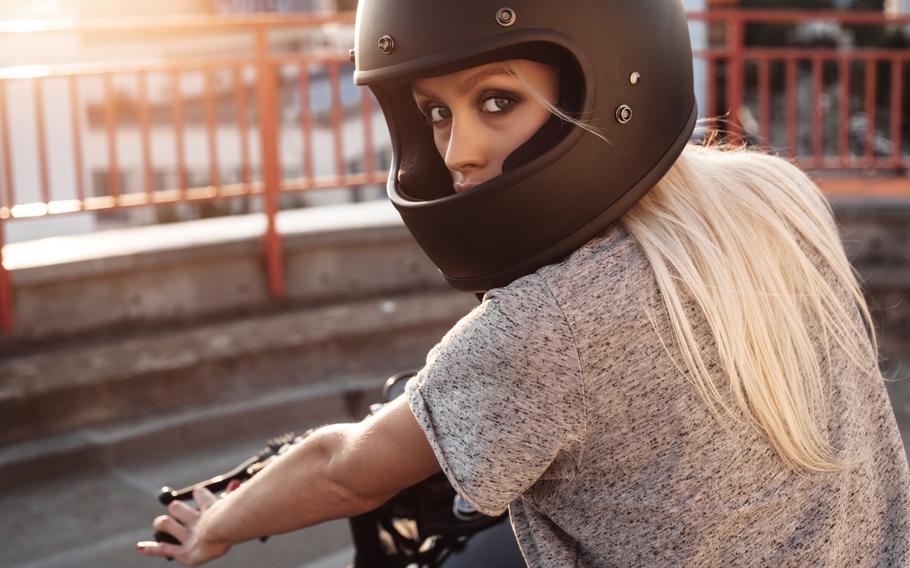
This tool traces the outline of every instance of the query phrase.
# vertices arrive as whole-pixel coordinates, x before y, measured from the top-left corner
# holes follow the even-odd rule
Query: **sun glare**
[[[43,31],[48,28],[47,21],[35,19],[28,19],[24,20],[18,20],[0,21],[0,33],[28,33],[32,32]]]
[[[0,80],[9,79],[27,79],[47,76],[52,73],[53,68],[48,65],[20,65],[0,68]]]

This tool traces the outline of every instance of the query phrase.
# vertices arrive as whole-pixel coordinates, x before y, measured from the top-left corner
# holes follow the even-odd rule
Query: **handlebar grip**
[[[177,539],[170,534],[162,531],[155,531],[154,536],[154,540],[157,542],[162,542],[178,545],[182,544]],[[167,561],[169,562],[173,561],[173,557],[166,557]]]
[[[160,542],[173,544],[178,545],[182,543],[170,534],[162,531],[155,531],[154,536],[155,541]]]

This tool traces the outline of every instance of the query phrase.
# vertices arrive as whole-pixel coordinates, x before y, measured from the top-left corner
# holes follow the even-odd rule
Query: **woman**
[[[452,285],[483,294],[481,304],[458,323],[432,351],[402,397],[361,424],[327,426],[223,500],[199,493],[200,512],[176,501],[154,526],[179,538],[181,546],[142,542],[142,552],[194,565],[221,555],[237,542],[367,511],[441,468],[464,499],[486,514],[508,512],[528,566],[704,566],[909,565],[910,550],[910,472],[877,362],[868,311],[838,238],[830,209],[817,188],[797,168],[780,159],[748,151],[724,151],[688,144],[695,118],[691,58],[685,15],[678,2],[663,0],[574,1],[562,4],[557,14],[546,0],[522,2],[519,8],[492,7],[482,0],[443,3],[409,0],[362,0],[358,9],[357,82],[372,87],[388,119],[394,152],[388,193],[413,235]]]

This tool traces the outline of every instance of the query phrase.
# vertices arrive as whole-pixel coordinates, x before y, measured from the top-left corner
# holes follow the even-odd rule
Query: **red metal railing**
[[[4,191],[0,207],[0,243],[2,247],[3,224],[11,219],[184,202],[195,202],[242,196],[261,196],[268,223],[264,240],[270,292],[275,296],[283,295],[283,267],[281,261],[281,237],[276,228],[279,193],[385,183],[386,171],[375,171],[374,147],[371,117],[375,107],[367,90],[361,92],[365,168],[360,172],[346,173],[342,135],[343,113],[340,85],[341,67],[350,65],[348,51],[277,54],[271,51],[269,33],[284,28],[304,28],[353,23],[353,13],[330,16],[160,19],[140,22],[96,21],[81,23],[51,23],[27,32],[33,34],[129,32],[144,33],[203,32],[207,34],[246,32],[254,37],[255,53],[254,57],[231,57],[149,63],[64,65],[29,73],[27,77],[18,76],[19,69],[0,69],[0,145],[3,149]],[[8,120],[7,85],[14,82],[30,82],[33,86],[40,181],[40,202],[25,203],[17,199]],[[49,78],[67,78],[72,116],[75,199],[57,199],[49,177],[43,85]],[[104,126],[107,138],[108,183],[109,195],[88,196],[84,186],[82,129],[78,82],[89,77],[102,77],[104,94]],[[154,189],[148,79],[154,75],[170,75],[177,188]],[[122,186],[118,140],[118,106],[112,85],[114,77],[136,77],[143,188],[141,192],[126,193]],[[288,66],[296,66],[301,104],[300,122],[304,151],[304,176],[283,180],[278,139],[281,106],[278,70]],[[216,129],[213,71],[227,69],[233,73],[235,89],[234,97],[241,158],[239,183],[222,184]],[[208,184],[190,187],[187,167],[185,97],[181,89],[181,77],[193,72],[202,72],[204,79],[203,105],[209,164]],[[333,175],[315,176],[313,149],[314,118],[309,103],[310,66],[327,67],[331,88],[331,124],[334,138],[335,166]],[[249,146],[248,93],[242,79],[244,71],[255,69],[256,126],[261,150],[261,179],[253,180]],[[0,326],[8,333],[12,328],[12,289],[0,255]],[[21,31],[10,23],[0,25],[0,36]]]
[[[874,48],[814,48],[745,46],[746,27],[757,24],[792,25],[825,22],[840,30],[859,27],[910,26],[910,16],[893,17],[878,13],[850,12],[740,11],[714,11],[690,14],[690,20],[704,22],[726,37],[724,45],[696,49],[695,56],[706,61],[708,78],[707,106],[702,116],[729,115],[728,129],[733,138],[751,138],[752,142],[778,151],[799,161],[802,168],[813,170],[847,170],[870,169],[905,172],[910,165],[910,157],[903,152],[904,99],[910,50]],[[888,131],[883,134],[878,127],[881,94],[879,90],[880,77],[891,85],[886,104]],[[851,109],[858,68],[862,73],[862,111],[855,114]],[[782,91],[772,89],[771,78],[775,67],[784,84]],[[726,71],[726,92],[718,88],[718,69]],[[862,132],[854,132],[850,122],[857,117],[865,124]],[[781,144],[774,143],[776,124],[784,124]],[[799,105],[798,95],[806,91],[812,92],[809,104]],[[758,115],[751,133],[745,126],[745,117]],[[777,94],[784,109],[774,112],[771,100]],[[837,116],[828,113],[829,101],[837,99]],[[809,136],[800,136],[800,124],[809,126]],[[801,75],[809,76],[805,86],[798,83]],[[887,76],[879,77],[880,68],[886,68]],[[833,121],[837,132],[827,132]],[[749,92],[755,96],[752,104],[747,100]],[[717,103],[721,95],[725,96],[725,105]]]
[[[268,222],[264,241],[271,294],[283,295],[281,237],[276,228],[279,195],[289,192],[384,183],[386,174],[374,156],[375,144],[372,119],[376,106],[366,90],[361,91],[359,121],[363,139],[363,162],[359,171],[346,172],[343,131],[345,112],[341,90],[342,70],[350,71],[347,51],[274,52],[270,43],[270,34],[292,28],[307,29],[353,22],[353,13],[334,16],[157,19],[134,22],[96,20],[78,23],[50,23],[28,30],[29,34],[98,34],[111,33],[202,34],[245,33],[255,41],[253,56],[215,57],[158,62],[83,64],[52,67],[22,76],[18,69],[0,69],[0,146],[4,169],[0,199],[0,326],[8,333],[12,328],[12,291],[8,274],[2,265],[3,223],[18,218],[184,202],[197,202],[244,196],[261,198]],[[708,43],[694,52],[705,65],[703,116],[721,117],[730,137],[774,148],[798,160],[806,169],[853,171],[870,168],[904,173],[910,164],[903,150],[905,74],[910,53],[906,50],[871,49],[819,49],[746,47],[747,27],[754,24],[797,24],[819,21],[832,22],[840,26],[873,26],[910,25],[910,17],[891,18],[875,13],[717,11],[690,14],[691,21],[708,27]],[[38,164],[40,201],[27,203],[17,198],[10,134],[8,85],[22,82],[32,83]],[[73,198],[61,198],[50,176],[45,118],[46,82],[65,80],[72,117]],[[79,85],[89,78],[101,78],[104,96],[103,128],[106,138],[108,195],[87,195],[84,179],[85,152],[81,134],[86,127]],[[170,116],[173,126],[175,188],[155,188],[149,81],[156,76],[171,77]],[[208,184],[191,186],[187,162],[187,99],[180,82],[189,73],[202,73],[204,87],[200,95],[208,159]],[[218,125],[214,73],[226,72],[233,77],[234,121],[240,140],[238,181],[225,181],[216,132]],[[315,115],[311,99],[311,65],[326,69],[331,104],[324,118],[332,128],[333,174],[317,176],[314,149]],[[296,120],[302,138],[301,177],[283,177],[279,136],[282,126],[283,92],[294,88],[299,102]],[[127,78],[135,80],[139,156],[127,156],[118,141],[121,119],[113,81]],[[261,175],[256,180],[250,152],[248,102],[255,96],[255,126],[259,135]],[[126,157],[136,158],[141,168],[140,191],[128,192],[121,182],[121,165]],[[891,85],[886,114],[878,104],[882,65],[886,65]],[[850,108],[860,69],[863,74],[861,111]],[[0,36],[23,32],[22,26],[0,22]],[[248,91],[243,78],[248,71],[255,71],[255,90]],[[811,109],[801,108],[799,94],[811,92]],[[836,94],[839,105],[836,118],[825,106]],[[280,71],[296,68],[296,80],[289,85]],[[825,91],[836,68],[838,88]],[[859,134],[850,124],[858,118],[865,121]],[[888,122],[887,133],[876,127],[877,122]],[[808,137],[801,133],[800,125],[810,125]],[[837,137],[829,130],[835,117]],[[784,89],[774,89],[775,78]]]

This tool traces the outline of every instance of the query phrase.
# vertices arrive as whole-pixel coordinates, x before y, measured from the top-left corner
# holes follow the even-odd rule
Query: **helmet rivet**
[[[632,108],[625,104],[618,107],[616,111],[616,117],[617,121],[621,124],[626,124],[630,122],[632,118]]]
[[[395,41],[393,37],[389,35],[383,35],[379,40],[378,45],[381,51],[385,54],[390,54],[394,51],[396,46]]]
[[[517,16],[514,10],[510,8],[502,8],[497,12],[496,19],[498,24],[504,27],[510,27],[516,22]]]
[[[632,85],[636,85],[640,82],[641,76],[639,72],[633,72],[630,76],[630,82]]]

